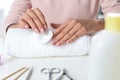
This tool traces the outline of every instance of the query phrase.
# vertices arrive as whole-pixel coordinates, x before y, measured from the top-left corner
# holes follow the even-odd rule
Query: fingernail
[[[54,45],[59,46],[60,46],[60,43],[58,43]]]
[[[39,30],[36,28],[35,27],[35,32],[39,33]]]
[[[70,43],[70,41],[66,41],[66,43]]]
[[[52,45],[55,45],[57,43],[54,41],[53,40]]]
[[[24,25],[26,26],[24,27],[28,29],[30,27],[28,25]]]
[[[39,30],[42,32],[40,33],[44,33],[44,29]]]
[[[48,26],[44,25],[45,29],[47,29],[47,27]]]

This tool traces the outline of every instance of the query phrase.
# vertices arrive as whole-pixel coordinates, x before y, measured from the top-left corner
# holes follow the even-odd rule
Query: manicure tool
[[[18,73],[20,73],[20,74],[16,76],[18,77],[16,77],[12,80],[16,80],[20,78],[23,74],[29,70],[32,71],[30,69],[32,68],[29,67],[23,67],[14,72],[2,79],[3,80],[5,80],[13,76]],[[30,75],[29,71],[26,77],[28,77]],[[27,78],[26,80],[28,80]]]
[[[48,74],[49,76],[49,80],[52,80],[52,75],[55,74],[60,73],[62,71],[58,68],[50,68],[52,69],[48,68],[43,68],[42,70],[41,68],[41,73],[44,74]]]
[[[28,71],[26,76],[24,80],[29,80],[33,71],[33,67],[31,66]]]
[[[63,74],[57,79],[55,80],[62,80],[63,76],[66,76],[68,79],[73,80],[73,78],[69,76],[66,70],[67,69],[63,69]]]

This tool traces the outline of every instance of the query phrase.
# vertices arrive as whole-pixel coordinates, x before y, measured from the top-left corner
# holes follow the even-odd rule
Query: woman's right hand
[[[37,8],[33,8],[35,9],[27,9],[25,13],[23,13],[19,20],[17,24],[11,25],[10,28],[31,28],[36,32],[40,33],[44,33],[47,28],[47,23],[44,16],[41,11]]]

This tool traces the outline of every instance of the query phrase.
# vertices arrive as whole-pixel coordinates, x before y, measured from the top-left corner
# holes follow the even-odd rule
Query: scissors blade
[[[48,75],[49,75],[49,80],[52,80],[52,72],[50,71]]]

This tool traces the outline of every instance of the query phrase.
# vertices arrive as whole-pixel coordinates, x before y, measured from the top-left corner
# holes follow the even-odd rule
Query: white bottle
[[[91,51],[89,58],[89,65],[88,80],[120,80],[120,14],[114,13],[110,13],[106,15],[105,20],[105,30],[102,31],[98,33],[93,37]]]

